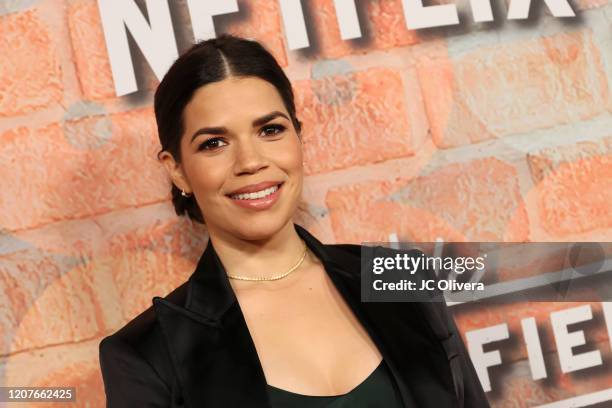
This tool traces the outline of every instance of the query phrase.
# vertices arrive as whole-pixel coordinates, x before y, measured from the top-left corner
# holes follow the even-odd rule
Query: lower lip
[[[269,195],[262,198],[254,199],[235,199],[228,197],[232,202],[241,207],[249,209],[260,210],[264,210],[269,208],[273,206],[278,200],[284,183],[282,183],[277,190],[273,193]]]

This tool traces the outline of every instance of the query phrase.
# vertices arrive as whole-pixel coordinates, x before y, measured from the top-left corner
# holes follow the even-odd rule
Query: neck
[[[238,237],[209,231],[210,239],[220,260],[227,274],[245,277],[273,277],[286,272],[298,262],[304,252],[304,244],[294,227],[292,220],[285,225],[279,231],[264,239],[254,240],[245,240]],[[250,286],[254,284],[259,284],[263,282],[238,281],[230,278],[231,285],[239,285]],[[308,262],[308,254],[301,266],[292,273],[298,273]]]

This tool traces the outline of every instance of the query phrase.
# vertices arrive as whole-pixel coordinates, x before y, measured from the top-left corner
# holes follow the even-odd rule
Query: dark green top
[[[396,387],[392,374],[383,359],[379,366],[361,383],[348,393],[340,395],[330,396],[314,396],[298,394],[269,385],[267,385],[270,400],[272,408],[394,408],[404,408],[401,399],[399,392]]]

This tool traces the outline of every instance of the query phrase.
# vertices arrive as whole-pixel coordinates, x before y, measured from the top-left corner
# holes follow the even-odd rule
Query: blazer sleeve
[[[488,400],[466,347],[461,337],[452,314],[448,309],[447,305],[443,302],[435,302],[438,304],[444,319],[446,321],[449,333],[455,338],[458,350],[458,358],[460,362],[461,370],[463,374],[463,378],[464,408],[470,408],[475,407],[482,408],[486,408],[490,407]]]
[[[455,362],[451,362],[452,371],[456,372],[452,375],[461,375],[462,391],[457,391],[463,394],[463,408],[489,408],[490,406],[488,399],[481,384],[470,356],[457,328],[453,315],[444,301],[437,300],[421,304],[423,310],[431,320],[430,321],[432,329],[439,334],[440,338],[449,339],[453,342],[451,346],[457,355],[452,359],[458,359],[458,370]],[[421,269],[423,275],[429,279],[437,279],[431,270]],[[401,251],[396,250],[384,249],[394,254],[401,253]],[[441,291],[434,289],[438,298],[443,296]],[[411,250],[417,256],[424,253],[418,250]],[[433,316],[428,313],[436,313]]]
[[[141,354],[126,342],[109,336],[103,339],[99,346],[99,358],[106,399],[106,408],[126,408],[130,407],[157,408],[169,408],[171,404],[171,392],[168,386]]]

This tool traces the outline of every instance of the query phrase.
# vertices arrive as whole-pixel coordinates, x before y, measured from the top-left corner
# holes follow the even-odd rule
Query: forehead
[[[199,126],[204,123],[211,126],[220,126],[233,120],[245,119],[250,120],[254,117],[258,117],[266,114],[273,110],[286,111],[282,98],[274,86],[267,81],[254,77],[245,77],[241,78],[231,77],[220,81],[208,84],[196,90],[191,100],[184,109],[184,116],[187,127],[193,122],[197,122]]]

